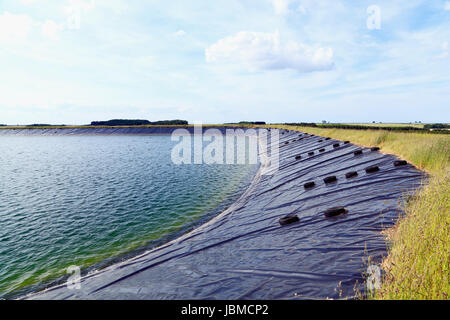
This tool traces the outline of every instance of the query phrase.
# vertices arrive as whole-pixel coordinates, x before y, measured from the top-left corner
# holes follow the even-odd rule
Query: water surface
[[[0,139],[0,297],[41,288],[66,275],[66,268],[72,265],[79,265],[85,271],[93,267],[97,268],[124,258],[173,238],[200,224],[236,200],[254,176],[257,165],[174,165],[170,159],[170,152],[174,145],[169,136],[5,136]]]

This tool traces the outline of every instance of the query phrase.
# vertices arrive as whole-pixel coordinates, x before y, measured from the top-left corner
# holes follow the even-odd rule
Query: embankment
[[[161,135],[161,134],[165,135],[170,134],[177,129],[183,129],[188,130],[191,134],[194,133],[194,126],[177,126],[172,126],[102,126],[56,127],[48,127],[36,128],[30,127],[0,128],[0,135],[7,135],[28,136],[37,135],[41,136],[64,135]],[[228,128],[236,129],[235,127],[227,126],[216,127],[223,132]],[[210,126],[203,126],[203,130],[207,130]]]
[[[26,297],[32,299],[294,299],[355,297],[358,290],[363,290],[364,274],[368,266],[368,257],[372,263],[381,263],[386,253],[386,243],[380,232],[394,225],[401,211],[401,198],[419,188],[426,175],[410,164],[394,166],[397,157],[341,141],[303,134],[293,131],[284,131],[280,136],[280,157],[279,170],[271,175],[258,175],[246,193],[230,208],[203,226],[175,240],[132,259],[85,276],[81,281],[81,290],[71,290],[63,285]],[[299,219],[291,219],[292,224],[280,225],[280,218],[296,214]],[[339,216],[324,215],[332,207],[343,207]]]
[[[383,266],[386,272],[382,287],[372,298],[379,299],[449,299],[450,291],[450,180],[450,136],[441,134],[393,132],[366,130],[325,129],[289,126],[275,126],[277,127],[306,132],[336,139],[344,139],[349,140],[360,145],[380,147],[382,153],[391,153],[399,155],[421,169],[430,173],[429,184],[420,190],[410,199],[405,204],[405,213],[392,229],[385,232],[389,249],[389,256],[383,261]]]

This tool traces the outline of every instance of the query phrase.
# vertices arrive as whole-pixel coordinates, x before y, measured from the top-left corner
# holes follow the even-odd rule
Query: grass
[[[393,244],[386,259],[383,264],[383,268],[387,271],[382,288],[375,293],[374,299],[449,299],[450,290],[449,267],[450,254],[449,250],[450,246],[450,181],[449,176],[436,176],[427,187],[422,190],[412,202],[407,205],[405,217],[399,221],[395,228],[390,233],[390,239]]]
[[[372,299],[403,299],[414,300],[449,299],[450,292],[449,269],[450,259],[450,136],[442,134],[412,133],[365,130],[328,129],[279,125],[269,126],[300,131],[341,140],[349,140],[353,143],[365,146],[377,146],[381,148],[381,152],[395,154],[430,174],[429,183],[416,192],[416,196],[409,199],[405,204],[405,214],[399,220],[393,228],[382,233],[387,237],[388,247],[388,255],[382,265],[387,274],[383,278],[382,287],[373,294]]]
[[[345,123],[343,124],[356,125],[362,125],[372,127],[370,126],[383,127],[407,127],[424,128],[424,124],[410,123]]]

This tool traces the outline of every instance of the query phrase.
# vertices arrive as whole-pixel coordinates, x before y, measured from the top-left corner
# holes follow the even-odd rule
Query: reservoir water
[[[0,136],[0,298],[7,298],[43,288],[67,277],[67,268],[73,265],[81,267],[83,273],[121,260],[168,241],[201,224],[223,210],[239,197],[251,181],[257,169],[258,165],[176,165],[172,163],[170,155],[174,145],[169,136],[118,136]]]

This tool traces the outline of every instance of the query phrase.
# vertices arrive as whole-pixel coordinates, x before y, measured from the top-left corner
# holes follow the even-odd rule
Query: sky
[[[450,122],[450,1],[416,0],[363,1],[271,0],[164,0],[0,0],[0,123],[9,125],[39,123],[62,124],[86,124],[92,121],[121,118],[157,120],[184,119],[190,122],[221,123],[242,121],[291,122],[429,122]]]

